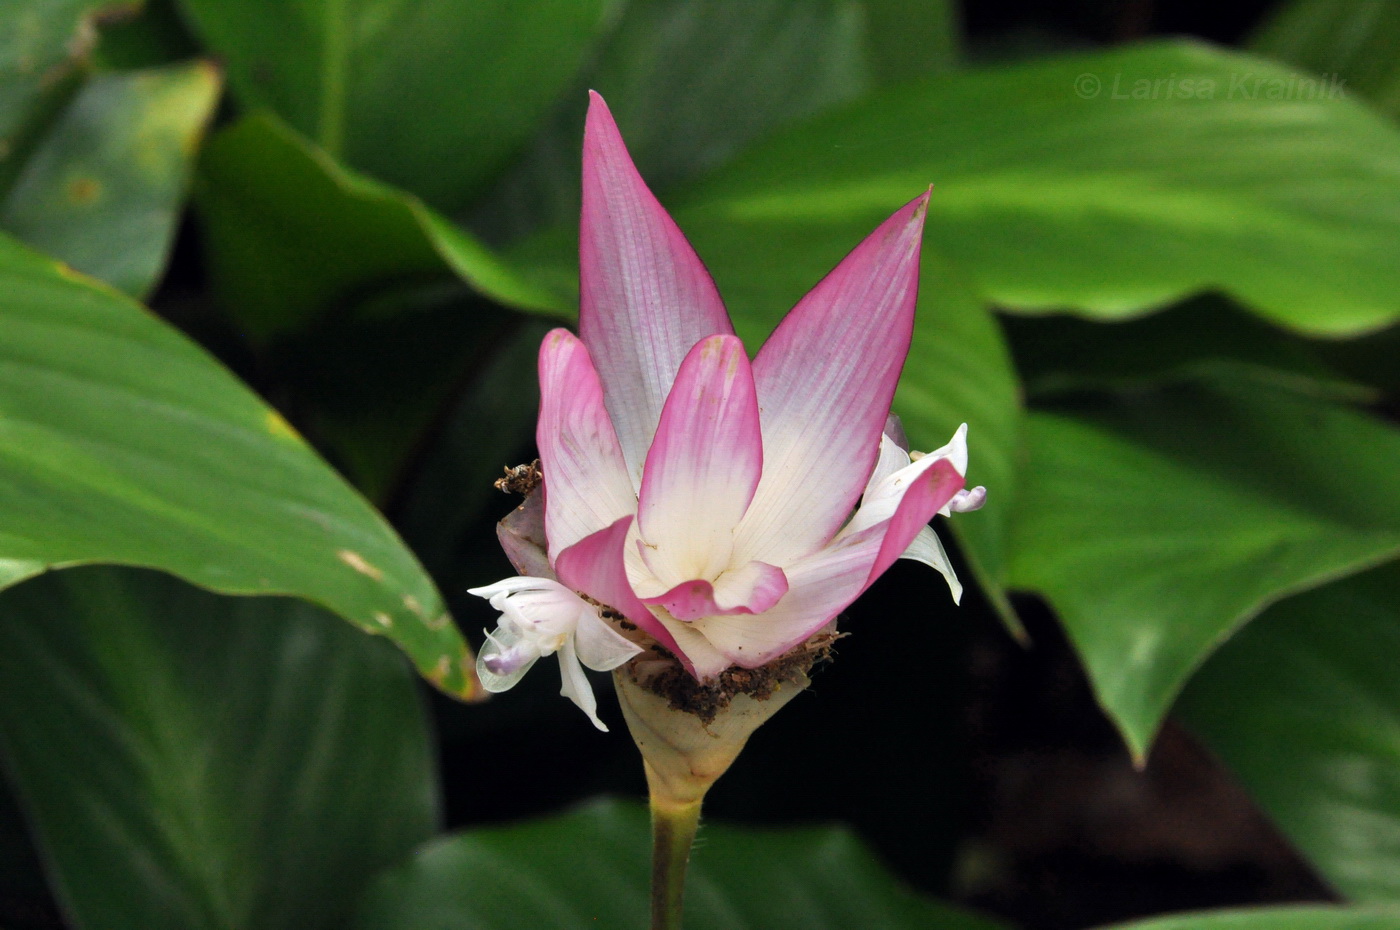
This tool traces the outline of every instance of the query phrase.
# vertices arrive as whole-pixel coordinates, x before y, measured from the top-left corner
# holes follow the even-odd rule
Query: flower
[[[545,336],[539,355],[541,410],[537,428],[543,486],[499,526],[502,545],[521,575],[477,591],[504,614],[478,664],[488,690],[509,688],[539,655],[559,654],[567,694],[600,726],[579,664],[613,669],[640,649],[612,625],[620,617],[670,651],[697,680],[709,681],[731,666],[759,668],[833,625],[836,616],[901,556],[924,561],[945,575],[957,599],[961,589],[929,521],[935,514],[980,507],[985,489],[963,490],[967,458],[964,425],[946,446],[927,455],[910,454],[889,405],[912,338],[921,236],[928,194],[915,198],[882,224],[794,307],[751,363],[708,274],[684,236],[638,175],[604,101],[593,94],[585,131],[580,256],[580,337],[558,328]]]

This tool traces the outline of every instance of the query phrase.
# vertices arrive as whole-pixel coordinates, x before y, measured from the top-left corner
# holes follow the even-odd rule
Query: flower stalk
[[[754,670],[733,669],[710,684],[698,684],[674,658],[652,651],[613,671],[614,683],[627,726],[642,755],[649,790],[653,835],[651,905],[652,930],[680,930],[686,871],[705,796],[712,785],[733,763],[754,731],[810,684],[809,674],[814,664],[827,658],[832,635],[823,633],[770,665]]]
[[[681,930],[684,884],[692,845],[698,828],[703,799],[680,803],[652,790],[650,803],[653,835],[650,914],[652,930]]]

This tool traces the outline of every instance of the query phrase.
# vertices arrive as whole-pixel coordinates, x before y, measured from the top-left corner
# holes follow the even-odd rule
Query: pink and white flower
[[[703,682],[732,666],[761,667],[831,626],[838,615],[900,556],[921,560],[944,573],[957,599],[961,589],[929,522],[935,514],[980,507],[985,490],[963,491],[967,457],[964,425],[943,449],[911,457],[889,409],[912,336],[926,192],[893,214],[795,306],[750,363],[706,270],[675,223],[641,180],[603,100],[593,95],[584,139],[580,337],[560,328],[546,335],[539,356],[541,407],[537,435],[544,485],[501,525],[499,538],[521,576],[476,590],[502,612],[501,625],[481,653],[478,669],[488,690],[508,689],[540,655],[559,655],[565,691],[602,728],[579,663],[598,670],[614,669],[641,650],[612,625],[621,616],[654,639]]]

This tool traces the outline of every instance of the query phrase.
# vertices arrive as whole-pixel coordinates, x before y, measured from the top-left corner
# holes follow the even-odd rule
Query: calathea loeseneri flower
[[[481,655],[478,668],[488,690],[508,689],[540,655],[558,654],[567,694],[599,724],[579,662],[596,669],[615,668],[639,652],[644,633],[676,658],[701,683],[734,666],[758,669],[817,635],[901,555],[933,564],[960,591],[929,521],[936,514],[979,506],[984,491],[963,492],[967,456],[963,427],[937,452],[911,457],[885,423],[912,334],[926,193],[894,213],[795,306],[750,363],[709,275],[674,222],[640,179],[603,99],[594,94],[584,133],[580,336],[559,328],[546,335],[539,356],[541,410],[536,431],[544,486],[501,525],[502,542],[521,576],[476,590],[504,615]]]

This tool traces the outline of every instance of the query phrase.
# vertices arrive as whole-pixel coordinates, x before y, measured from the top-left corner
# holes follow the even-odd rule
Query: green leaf
[[[138,9],[120,19],[104,22],[100,42],[95,55],[98,67],[110,70],[126,70],[155,67],[184,61],[200,56],[203,52],[198,42],[186,27],[175,5],[175,0],[140,0]]]
[[[0,8],[0,177],[10,177],[11,169],[6,162],[22,148],[25,134],[35,116],[36,108],[61,80],[90,50],[96,39],[95,16],[101,11],[127,5],[126,0],[50,0],[44,3],[7,3]]]
[[[961,26],[957,5],[951,0],[864,0],[869,59],[880,84],[889,84],[953,70],[958,66],[961,55]]]
[[[519,502],[496,491],[493,483],[502,476],[504,466],[522,464],[533,445],[539,394],[534,372],[541,342],[549,327],[541,320],[521,320],[518,325],[505,330],[483,358],[474,362],[472,378],[443,417],[442,428],[423,451],[397,509],[396,523],[445,590],[463,590],[481,583],[478,562],[484,549],[499,562],[501,558],[478,533],[483,529],[476,521],[491,506],[500,517]]]
[[[1379,392],[1346,376],[1324,360],[1323,354],[1337,347],[1358,348],[1368,345],[1373,339],[1333,343],[1311,341],[1263,322],[1217,294],[1206,294],[1162,312],[1111,324],[1064,315],[1008,318],[1004,322],[1018,370],[1032,399],[1091,389],[1135,390],[1161,382],[1208,376],[1217,372],[1243,372],[1286,389],[1349,402],[1374,402]]]
[[[1207,663],[1185,692],[1180,707],[1187,723],[1235,773],[1253,797],[1312,863],[1344,896],[1361,901],[1400,901],[1400,680],[1395,673],[1395,656],[1400,653],[1400,568],[1393,564],[1281,602],[1253,622]]]
[[[582,62],[611,5],[603,0],[488,0],[407,4],[391,0],[310,0],[273,4],[232,4],[219,0],[180,0],[196,30],[228,66],[230,86],[245,108],[270,108],[333,156],[386,182],[406,188],[442,209],[459,209],[524,141]]]
[[[531,310],[559,310],[565,306],[560,297],[533,284],[470,235],[425,207],[420,200],[347,170],[269,116],[251,116],[215,136],[206,148],[196,195],[205,226],[211,272],[226,304],[244,326],[261,336],[294,329],[352,296],[363,298],[379,287],[458,276],[485,296],[509,306]]]
[[[646,810],[634,804],[606,800],[548,820],[503,828],[483,829],[442,839],[423,848],[406,864],[387,873],[369,889],[352,925],[357,930],[444,930],[469,926],[481,930],[573,928],[589,925],[617,928],[646,926],[650,835]],[[756,830],[706,825],[693,856],[686,898],[686,926],[695,930],[764,930],[844,928],[938,928],[942,930],[997,930],[994,922],[918,898],[885,873],[852,834],[837,828]]]
[[[1268,319],[1305,332],[1339,335],[1361,333],[1400,318],[1400,264],[1393,260],[1393,244],[1400,236],[1400,130],[1349,99],[1301,99],[1297,73],[1258,59],[1191,44],[1173,43],[1133,47],[900,85],[780,133],[676,199],[684,216],[706,215],[712,224],[748,227],[805,222],[812,228],[868,227],[932,181],[926,242],[977,284],[980,295],[1006,307],[1029,311],[1069,308],[1096,318],[1118,319],[1207,288],[1222,289]]]
[[[386,507],[410,484],[419,454],[457,396],[470,387],[479,371],[495,362],[492,355],[519,318],[483,302],[458,282],[406,287],[354,306],[326,321],[280,340],[266,352],[263,369],[277,384],[277,397],[317,449],[322,450],[368,498]],[[529,381],[534,365],[530,361],[511,372],[513,382]],[[464,489],[453,489],[435,503],[456,505]],[[504,456],[485,485],[487,491],[505,461]],[[477,456],[489,456],[489,445],[475,448]]]
[[[576,224],[579,210],[579,156],[589,87],[602,92],[627,140],[630,153],[654,189],[661,190],[725,162],[760,135],[836,103],[857,98],[870,87],[859,5],[848,0],[748,0],[744,4],[717,0],[632,0],[565,102],[475,214],[473,219],[502,238],[515,238],[551,223]]]
[[[437,815],[435,764],[414,680],[398,655],[307,604],[287,599],[224,599],[155,573],[104,567],[76,569],[28,582],[0,598],[0,737],[8,768],[35,828],[56,892],[75,927],[109,930],[309,930],[331,926],[349,907],[345,889],[355,887],[432,835]]]
[[[1175,915],[1116,925],[1101,930],[1400,930],[1400,910],[1373,908],[1351,908],[1327,906],[1294,906],[1216,911]]]
[[[245,594],[291,594],[322,604],[369,632],[386,635],[403,648],[425,674],[446,691],[466,696],[474,687],[469,654],[428,577],[381,517],[322,462],[284,421],[196,345],[125,297],[0,236],[0,329],[0,553],[0,581],[13,582],[42,567],[102,561],[159,568],[216,591]]]
[[[0,226],[19,238],[82,271],[138,296],[150,291],[164,265],[181,209],[192,158],[219,96],[220,76],[211,65],[200,63],[154,70],[97,76],[84,85],[50,131],[39,141],[0,207]]]
[[[1352,410],[1242,379],[1204,384],[1181,384],[1081,406],[1068,412],[1031,414],[1027,430],[1028,457],[1011,532],[1011,585],[1043,594],[1057,611],[1086,668],[1098,699],[1140,759],[1180,687],[1205,657],[1240,625],[1280,598],[1375,565],[1400,552],[1400,433]]]
[[[1400,116],[1400,6],[1375,0],[1293,0],[1278,11],[1253,38],[1251,45],[1258,51],[1314,72],[1331,86],[1339,86],[1343,93],[1362,96],[1393,117]]]

